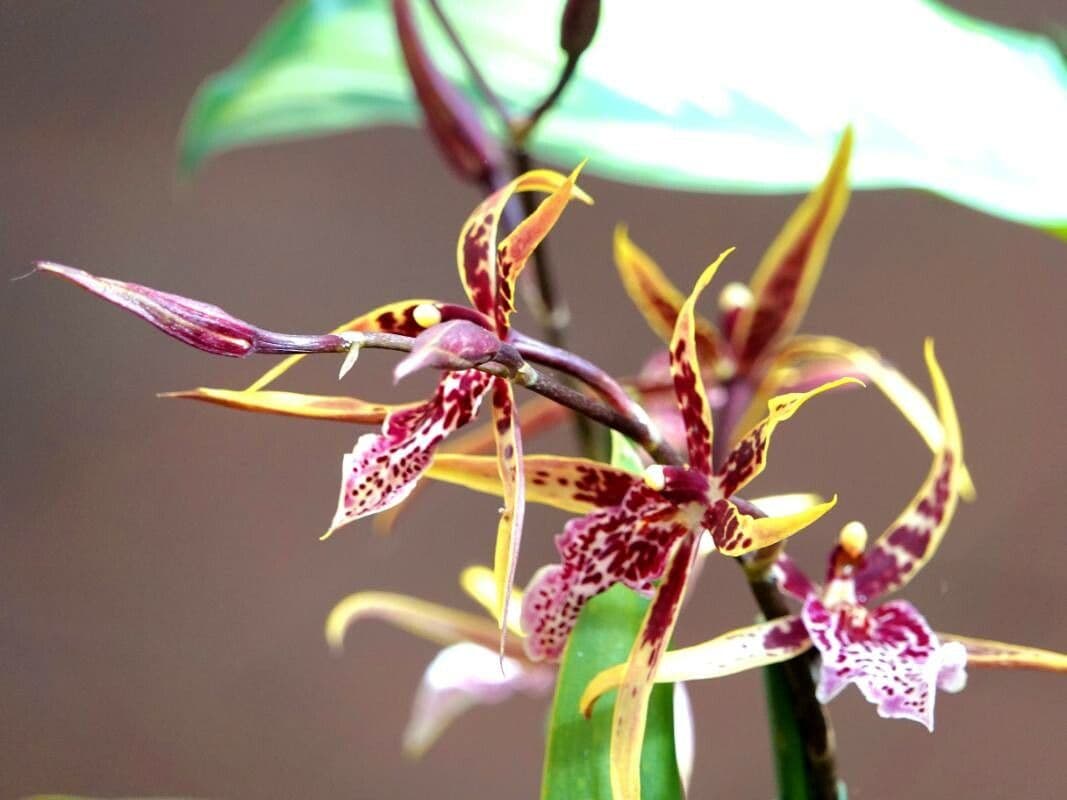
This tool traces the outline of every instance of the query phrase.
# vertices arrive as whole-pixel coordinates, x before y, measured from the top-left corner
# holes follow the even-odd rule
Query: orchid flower
[[[575,184],[580,167],[567,177],[549,170],[533,170],[503,186],[478,205],[462,227],[456,251],[460,277],[473,308],[428,300],[407,300],[380,307],[318,338],[277,334],[252,326],[209,304],[43,262],[38,268],[61,276],[134,313],[180,341],[215,354],[241,356],[256,352],[276,353],[347,352],[341,375],[349,369],[360,351],[361,335],[374,332],[415,337],[409,356],[396,367],[397,380],[423,367],[447,368],[431,398],[425,402],[391,406],[350,398],[263,390],[303,357],[294,354],[243,391],[205,388],[170,394],[248,410],[314,418],[382,424],[381,433],[363,435],[343,460],[341,488],[337,508],[326,536],[351,521],[395,507],[411,493],[443,439],[473,420],[485,398],[491,396],[493,431],[501,479],[508,489],[498,531],[495,560],[502,606],[497,611],[502,627],[518,554],[524,510],[521,439],[518,412],[510,380],[475,368],[510,351],[514,370],[523,369],[522,358],[504,344],[510,335],[516,282],[532,253],[554,225],[571,199],[592,200]],[[506,205],[515,192],[546,192],[549,196],[498,244],[498,227]]]
[[[900,599],[874,606],[881,596],[904,587],[935,554],[953,516],[959,495],[963,452],[959,425],[949,388],[928,339],[925,352],[944,435],[928,475],[914,498],[866,554],[866,528],[856,521],[845,526],[830,558],[826,586],[813,583],[785,554],[779,554],[771,572],[780,589],[803,603],[799,613],[726,633],[708,642],[666,653],[659,666],[655,681],[670,682],[718,677],[787,660],[814,646],[822,657],[817,695],[821,703],[829,702],[849,684],[855,684],[882,717],[912,719],[933,730],[936,690],[958,692],[965,687],[967,666],[1033,668],[1067,673],[1067,655],[1033,648],[935,632],[914,605]],[[602,672],[588,686],[581,702],[588,710],[597,697],[627,680],[626,664]]]
[[[613,758],[618,797],[637,797],[639,765],[646,710],[656,666],[668,643],[705,528],[719,553],[734,556],[770,546],[803,529],[833,507],[835,500],[779,517],[758,517],[745,512],[730,498],[763,471],[770,438],[777,425],[792,416],[809,397],[855,380],[845,377],[806,392],[778,396],[768,403],[768,415],[743,437],[718,469],[712,467],[713,430],[711,412],[699,373],[695,304],[729,251],[703,272],[676,318],[669,351],[676,398],[685,424],[688,461],[684,466],[651,465],[642,476],[584,459],[534,455],[526,459],[527,499],[585,514],[568,522],[556,541],[562,562],[542,568],[528,585],[522,609],[526,654],[535,661],[559,659],[583,604],[617,582],[655,597],[632,650],[626,675],[627,691],[620,692],[616,707]],[[429,476],[500,495],[507,490],[483,457],[441,454],[428,471]]]
[[[718,325],[703,316],[695,317],[696,336],[701,372],[707,383],[712,404],[725,427],[719,448],[732,443],[734,434],[748,430],[760,417],[768,399],[778,394],[804,391],[836,378],[852,376],[875,384],[913,424],[933,451],[941,445],[941,428],[924,395],[874,351],[837,338],[796,334],[818,283],[835,232],[845,212],[849,200],[848,170],[852,146],[852,130],[846,129],[824,179],[796,209],[763,256],[749,283],[728,283],[719,296],[720,317]],[[634,243],[624,225],[615,229],[614,258],[625,289],[653,331],[666,342],[685,298],[647,252]],[[661,352],[647,362],[635,382],[644,404],[669,442],[681,443],[685,429],[671,398],[667,360]],[[968,500],[974,492],[964,466],[961,491]]]

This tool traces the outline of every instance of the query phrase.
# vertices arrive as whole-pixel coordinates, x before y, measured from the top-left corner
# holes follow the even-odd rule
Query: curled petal
[[[526,652],[532,660],[558,660],[581,609],[588,600],[619,582],[646,595],[653,590],[653,581],[662,576],[671,550],[694,527],[690,509],[678,507],[641,483],[635,483],[619,505],[596,510],[585,516],[570,520],[555,541],[562,562],[540,569],[527,586],[522,609],[522,626],[527,635]]]
[[[241,410],[314,419],[355,423],[374,424],[382,422],[388,414],[412,408],[416,404],[390,405],[369,402],[346,396],[322,396],[270,390],[262,391],[234,390],[201,387],[193,390],[165,393],[158,396],[165,398],[192,399]]]
[[[860,606],[843,604],[827,608],[818,597],[810,596],[801,611],[805,627],[822,656],[820,678],[817,694],[821,703],[830,702],[848,683],[854,683],[868,701],[876,705],[880,717],[913,719],[933,731],[935,693],[940,682],[952,689],[963,688],[957,648],[945,649],[920,613],[906,601],[893,601],[870,611]]]
[[[509,607],[518,558],[525,511],[525,485],[521,434],[519,429],[512,383],[496,377],[493,381],[492,408],[497,444],[498,469],[504,492],[504,508],[499,521],[494,557],[497,605],[493,612],[501,626],[501,654],[509,616]]]
[[[337,603],[328,616],[325,628],[326,640],[334,651],[342,650],[346,632],[353,623],[367,619],[378,619],[419,637],[444,646],[460,642],[473,642],[496,650],[499,642],[499,629],[487,618],[403,595],[385,592],[369,591],[350,595]],[[522,648],[516,644],[509,647],[509,655],[522,658]]]
[[[879,538],[856,569],[855,582],[858,600],[864,602],[897,589],[906,584],[935,554],[952,518],[959,496],[959,468],[963,461],[961,434],[952,397],[946,380],[936,359],[931,340],[926,341],[925,355],[935,392],[941,424],[945,432],[942,448],[936,452],[927,478],[909,505]]]
[[[510,326],[510,315],[515,310],[514,297],[516,283],[530,256],[556,223],[571,199],[579,198],[591,202],[576,186],[576,180],[584,161],[527,217],[520,222],[497,247],[497,300],[494,310],[494,318],[498,334],[505,336]]]
[[[412,337],[419,335],[424,328],[415,318],[417,309],[421,307],[432,307],[439,311],[442,321],[461,318],[467,319],[478,315],[470,309],[427,299],[410,299],[383,305],[353,319],[335,328],[331,333],[336,335],[352,332],[377,332],[394,333]],[[300,361],[304,355],[294,355],[283,360],[265,373],[248,387],[248,391],[258,391],[271,384]]]
[[[527,500],[575,513],[583,514],[600,508],[619,504],[631,487],[641,485],[641,479],[623,470],[590,459],[545,455],[531,455],[524,458],[525,488]],[[496,461],[493,457],[449,453],[438,453],[426,473],[427,477],[459,485],[498,497],[505,496]]]
[[[667,652],[660,662],[655,678],[656,683],[670,683],[717,678],[787,660],[811,648],[811,641],[799,616],[794,615],[734,630],[697,645]],[[588,714],[597,698],[621,685],[627,665],[617,665],[601,672],[592,680],[584,692],[580,702],[584,713]]]
[[[842,378],[806,392],[780,395],[769,400],[767,416],[743,436],[727,457],[717,476],[720,489],[724,496],[729,497],[741,489],[762,472],[765,466],[771,436],[778,424],[792,417],[806,401],[819,394],[847,384],[863,384],[853,378]]]
[[[852,143],[852,130],[846,129],[825,179],[799,206],[766,252],[752,279],[751,288],[755,303],[742,311],[732,329],[731,340],[742,371],[747,370],[797,328],[816,286],[834,233],[847,205],[849,192],[847,175]]]
[[[348,348],[347,342],[334,334],[316,335],[282,334],[259,328],[235,317],[217,306],[133,283],[96,276],[82,270],[48,262],[38,262],[38,271],[56,275],[80,286],[91,293],[143,319],[165,334],[195,348],[216,355],[241,357],[254,353],[284,353],[345,352]]]
[[[611,747],[611,780],[613,795],[617,800],[640,800],[640,762],[649,700],[661,659],[673,632],[697,549],[697,535],[683,536],[671,557],[668,569],[656,591],[627,661],[614,707]]]
[[[704,526],[710,531],[714,544],[720,553],[730,556],[736,556],[772,545],[793,535],[814,522],[835,506],[837,500],[836,495],[830,500],[796,512],[775,517],[756,518],[743,513],[729,500],[723,499],[713,503],[705,515]]]
[[[677,318],[670,345],[670,365],[678,403],[686,428],[686,436],[690,466],[705,475],[711,475],[712,441],[713,432],[711,414],[701,374],[700,361],[696,345],[696,327],[695,304],[702,292],[713,278],[719,266],[731,252],[732,248],[722,253],[701,275],[688,298],[684,302]]]
[[[1067,673],[1067,654],[1020,645],[943,633],[938,633],[941,640],[948,643],[957,643],[965,649],[968,665],[978,667],[1016,669],[1029,669],[1061,673]]]
[[[457,261],[460,277],[468,297],[476,310],[492,318],[497,300],[497,237],[500,219],[506,205],[513,194],[522,191],[554,192],[567,182],[567,178],[559,173],[549,170],[533,170],[518,177],[492,194],[476,207],[462,227],[457,246]],[[585,202],[592,202],[588,195],[574,186],[573,195]]]
[[[389,415],[383,424],[381,434],[366,434],[358,440],[353,451],[343,458],[342,483],[337,509],[327,536],[339,527],[362,517],[390,508],[406,498],[430,463],[437,445],[450,433],[473,419],[493,379],[481,371],[471,370],[445,373],[432,399],[413,408]]]
[[[501,660],[494,651],[472,643],[459,643],[442,650],[426,669],[415,698],[410,720],[404,734],[404,749],[407,754],[416,757],[421,756],[456,718],[469,709],[482,705],[500,703],[520,693],[536,696],[547,695],[555,681],[555,672],[547,667],[528,664],[509,657]]]
[[[460,577],[460,583],[465,592],[490,614],[495,616],[500,605],[496,581],[493,570],[485,566],[475,565],[464,569]],[[513,588],[509,599],[507,620],[508,630],[521,638],[523,634],[520,622],[523,593],[518,589]]]
[[[836,369],[842,375],[851,374],[866,382],[873,383],[913,426],[930,449],[935,452],[943,448],[944,430],[936,412],[924,394],[906,376],[885,360],[875,351],[838,338],[825,336],[798,336],[792,338],[778,354],[761,391],[781,391],[782,383],[799,384],[814,380],[820,374],[829,375]],[[962,498],[969,501],[975,498],[975,489],[966,465],[961,465],[959,491]]]
[[[649,255],[632,241],[625,226],[620,225],[615,228],[614,241],[614,256],[616,265],[626,291],[651,328],[665,343],[669,343],[678,317],[686,297],[667,277]],[[716,328],[702,316],[694,314],[694,335],[701,363],[713,364],[724,351]]]
[[[427,368],[456,370],[472,368],[492,360],[498,353],[503,344],[493,333],[468,320],[454,320],[435,325],[421,332],[412,343],[412,350],[394,368],[394,380],[398,381],[419,370]]]

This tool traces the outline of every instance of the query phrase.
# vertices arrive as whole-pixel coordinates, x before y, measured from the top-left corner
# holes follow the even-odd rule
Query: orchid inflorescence
[[[424,476],[502,497],[492,566],[465,569],[462,585],[492,616],[484,617],[385,592],[360,592],[340,602],[326,623],[329,642],[339,648],[352,621],[381,618],[446,647],[427,669],[405,741],[411,752],[423,752],[455,716],[476,704],[550,690],[576,621],[587,601],[619,583],[653,599],[627,661],[602,672],[587,686],[581,705],[587,712],[606,691],[618,688],[612,733],[612,785],[617,798],[638,797],[646,707],[653,685],[717,677],[790,660],[814,648],[820,657],[816,698],[824,704],[853,682],[882,716],[913,719],[933,729],[935,691],[961,691],[968,666],[1023,667],[1067,672],[1067,655],[936,632],[916,608],[902,599],[872,606],[880,597],[905,586],[936,552],[960,499],[974,497],[953,398],[929,340],[925,350],[937,411],[914,385],[871,350],[834,338],[796,335],[848,197],[847,170],[852,140],[846,131],[824,181],[803,201],[765,255],[749,285],[731,284],[720,293],[718,322],[701,317],[697,306],[729,251],[720,254],[684,296],[620,226],[614,254],[626,291],[667,346],[631,379],[620,382],[579,356],[526,335],[512,326],[516,284],[528,260],[572,200],[593,202],[576,184],[580,168],[567,176],[548,170],[529,171],[491,193],[464,222],[455,252],[468,306],[417,298],[381,306],[321,335],[278,334],[239,320],[215,306],[51,263],[38,265],[139,316],[181,342],[218,355],[285,354],[289,356],[245,390],[205,388],[170,394],[239,409],[382,426],[362,436],[343,459],[340,496],[328,533],[368,515],[397,511]],[[739,494],[765,469],[772,432],[808,401],[826,390],[876,384],[933,451],[933,466],[915,497],[869,550],[861,523],[846,524],[830,556],[825,587],[811,581],[785,553],[784,542],[829,512],[835,503],[808,493],[759,499]],[[800,602],[799,610],[674,650],[668,649],[679,611],[703,560],[715,552],[740,559],[748,577]],[[404,351],[396,379],[427,367],[442,372],[437,387],[425,402],[392,405],[349,397],[303,394],[267,388],[307,353],[341,353],[344,374],[364,347]],[[560,421],[562,409],[612,428],[618,444],[632,441],[643,453],[637,471],[593,459],[550,454],[524,455],[522,438]],[[548,505],[575,515],[556,538],[560,562],[540,568],[522,593],[515,585],[526,502]],[[512,196],[530,191],[547,197],[503,236],[501,219]],[[474,420],[488,399],[492,435],[476,431],[448,446],[446,440]],[[530,406],[516,404],[516,384],[542,396]],[[490,442],[496,456],[478,454]]]

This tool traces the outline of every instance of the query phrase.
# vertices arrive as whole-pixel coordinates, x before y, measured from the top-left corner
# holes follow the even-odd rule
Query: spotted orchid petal
[[[491,615],[495,616],[500,605],[498,588],[493,569],[480,565],[474,565],[464,569],[460,577],[460,583],[464,591]],[[510,632],[521,639],[524,635],[521,626],[521,608],[523,600],[523,592],[516,588],[512,588],[508,604],[507,624]]]
[[[907,601],[893,601],[872,610],[848,602],[827,607],[817,596],[809,596],[802,609],[803,623],[822,658],[817,697],[823,703],[829,702],[850,683],[855,684],[867,700],[876,705],[880,717],[913,719],[933,731],[935,690],[958,691],[964,687],[966,654],[961,645],[943,645],[918,611]]]
[[[949,387],[935,356],[932,341],[928,339],[925,344],[925,357],[933,385],[944,438],[942,446],[935,454],[928,476],[911,502],[869,550],[855,572],[856,597],[863,603],[904,586],[935,554],[952,518],[959,496],[959,467],[964,461],[959,423]]]
[[[335,328],[331,333],[336,334],[355,332],[377,332],[394,333],[412,337],[417,336],[426,328],[424,314],[432,311],[433,322],[449,321],[455,319],[467,319],[489,325],[489,320],[468,308],[427,299],[410,299],[382,305]],[[305,355],[295,355],[286,358],[266,372],[248,387],[248,391],[262,390],[302,360]]]
[[[327,396],[268,390],[264,391],[232,390],[202,387],[196,389],[160,394],[164,398],[191,399],[240,410],[322,420],[369,424],[381,423],[388,414],[413,408],[416,404],[391,405],[369,402],[346,396]]]
[[[477,370],[445,373],[432,398],[416,407],[388,415],[379,434],[366,434],[358,440],[353,451],[344,457],[342,467],[342,484],[336,512],[326,536],[345,524],[396,505],[407,497],[432,460],[436,447],[449,433],[472,421],[494,378]]]
[[[682,537],[670,556],[668,567],[656,591],[626,663],[613,714],[611,746],[611,780],[613,796],[616,800],[640,800],[640,765],[649,701],[660,661],[669,644],[695,560],[698,538],[695,534]]]
[[[651,257],[631,240],[626,227],[619,224],[614,232],[614,254],[615,262],[626,292],[644,317],[650,328],[666,343],[670,342],[677,318],[685,301],[685,296],[667,277]],[[713,364],[724,351],[723,344],[715,327],[701,315],[694,315],[694,322],[697,351],[704,363]]]
[[[773,431],[782,422],[791,418],[802,405],[810,399],[822,393],[847,384],[864,385],[853,378],[842,378],[805,392],[780,395],[772,398],[767,405],[767,416],[739,440],[716,475],[719,487],[724,496],[729,497],[741,489],[762,472],[766,464],[767,451]]]
[[[406,596],[387,592],[369,591],[352,594],[338,602],[328,616],[325,628],[326,640],[334,651],[342,650],[346,632],[355,622],[370,619],[381,620],[418,637],[441,645],[450,645],[460,642],[473,642],[495,650],[499,643],[499,629],[489,618]],[[510,657],[523,658],[522,649],[518,642],[509,643],[507,653]]]
[[[930,449],[935,452],[941,449],[944,441],[944,430],[938,415],[924,394],[903,374],[872,349],[861,347],[845,340],[827,336],[797,336],[790,339],[779,352],[757,395],[780,392],[786,384],[798,385],[811,380],[818,374],[831,375],[835,369],[842,375],[851,374],[866,382],[873,383],[913,426]],[[959,491],[962,498],[969,501],[975,498],[975,488],[965,464],[960,468]]]
[[[705,269],[679,311],[670,344],[670,366],[678,403],[686,428],[686,436],[690,467],[705,475],[712,475],[712,441],[713,431],[711,413],[701,374],[701,366],[696,343],[696,326],[695,305],[701,294],[713,278],[719,266],[731,252],[732,248],[723,252],[715,262]]]
[[[516,192],[535,191],[553,193],[567,182],[566,177],[552,170],[533,170],[516,178],[492,194],[478,205],[462,227],[457,246],[457,261],[460,277],[467,295],[475,309],[492,318],[497,303],[498,289],[497,239],[500,219],[509,200]],[[575,187],[571,190],[580,199],[591,203],[589,196]]]
[[[504,508],[499,521],[494,554],[494,571],[496,583],[497,605],[493,612],[501,626],[501,653],[506,634],[509,606],[518,558],[526,503],[522,444],[512,384],[502,378],[494,378],[492,394],[494,429],[496,433],[498,469],[503,489]]]
[[[555,671],[547,666],[530,664],[510,657],[501,660],[493,650],[476,644],[465,642],[452,645],[439,652],[426,669],[415,697],[410,719],[404,734],[404,749],[409,756],[418,757],[425,753],[453,721],[466,711],[481,705],[500,703],[519,694],[542,696],[550,692],[555,680]]]
[[[744,513],[731,501],[722,499],[712,504],[705,513],[703,524],[709,532],[717,550],[723,555],[737,556],[775,544],[799,532],[820,518],[835,506],[837,499],[836,495],[828,501],[791,513],[773,517],[754,517]]]
[[[1028,669],[1061,673],[1067,673],[1067,654],[1026,646],[943,633],[937,633],[938,637],[945,643],[956,643],[962,646],[966,652],[968,666],[989,668]]]
[[[655,683],[675,683],[724,677],[748,670],[782,662],[808,650],[813,645],[799,616],[794,615],[734,630],[702,643],[688,647],[669,651],[662,657],[655,675]],[[619,687],[623,681],[626,665],[621,664],[602,671],[589,683],[581,699],[582,712],[588,714],[598,698],[607,692]]]
[[[823,497],[813,493],[786,493],[788,494],[772,495],[753,498],[749,502],[769,517],[780,517],[807,511],[823,503]],[[701,538],[699,549],[699,555],[702,559],[715,552],[717,548],[710,532],[705,530]]]
[[[519,223],[497,247],[497,300],[493,312],[497,333],[503,337],[510,328],[510,316],[515,309],[514,296],[517,280],[534,250],[549,233],[570,201],[575,198],[591,204],[591,198],[576,187],[577,177],[583,166],[583,162],[528,216]]]
[[[796,599],[802,601],[806,600],[808,596],[818,592],[819,588],[799,567],[786,553],[780,552],[771,567],[771,577],[782,591]]]
[[[580,610],[590,598],[620,582],[632,589],[645,594],[652,593],[654,581],[662,576],[672,548],[694,528],[693,509],[678,506],[644,484],[635,481],[619,504],[599,509],[567,522],[562,533],[556,537],[556,545],[561,557],[560,563],[542,567],[527,586],[522,609],[522,628],[527,633],[526,652],[532,660],[555,660],[560,657]]]
[[[520,405],[518,411],[521,429],[526,437],[553,429],[572,413],[569,409],[543,397],[535,396]],[[476,427],[462,434],[451,436],[441,448],[450,454],[475,454],[495,449],[495,426],[491,423]],[[417,484],[415,488],[404,501],[374,516],[373,521],[375,530],[383,534],[390,534],[402,510],[411,503],[421,484]],[[584,513],[584,508],[578,513]]]
[[[731,339],[740,370],[747,371],[795,330],[805,312],[819,278],[834,233],[847,205],[849,193],[847,174],[852,144],[852,130],[846,129],[824,180],[799,206],[766,252],[751,281],[753,304],[741,310],[731,332]]]
[[[526,500],[574,513],[583,514],[608,506],[618,505],[632,487],[643,485],[640,478],[626,471],[589,459],[547,455],[531,455],[524,458]],[[462,486],[498,497],[505,496],[496,461],[493,457],[448,453],[437,453],[426,473],[427,477]]]

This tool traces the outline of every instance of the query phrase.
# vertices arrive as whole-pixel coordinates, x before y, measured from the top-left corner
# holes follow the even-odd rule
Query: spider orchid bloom
[[[517,695],[547,696],[554,685],[556,670],[548,665],[534,663],[525,656],[522,645],[523,635],[518,623],[518,611],[522,601],[522,591],[513,590],[507,623],[510,631],[502,661],[498,652],[499,628],[490,618],[401,595],[382,592],[361,592],[343,598],[329,614],[326,625],[326,639],[335,652],[342,652],[346,632],[353,623],[367,619],[380,619],[417,636],[443,646],[426,669],[416,693],[409,722],[403,737],[404,749],[409,755],[422,756],[454,720],[476,706],[499,703]],[[465,592],[494,616],[499,605],[493,573],[487,567],[473,566],[463,570],[460,582]]]
[[[721,430],[720,448],[732,443],[734,434],[746,431],[759,419],[770,397],[787,392],[803,392],[833,379],[850,376],[875,384],[917,429],[932,451],[941,447],[941,426],[922,392],[874,351],[834,337],[796,335],[820,278],[833,236],[846,210],[849,197],[848,172],[853,136],[850,128],[844,133],[824,179],[796,209],[763,256],[749,283],[727,283],[719,297],[719,324],[699,315],[695,323],[699,360],[712,404],[730,430]],[[614,255],[625,289],[655,334],[668,342],[684,298],[653,259],[632,241],[625,226],[615,232]],[[644,404],[668,441],[679,446],[684,439],[684,426],[672,399],[666,354],[659,353],[649,360],[634,382]],[[966,499],[973,495],[973,487],[964,465],[960,491]]]
[[[1033,668],[1067,673],[1067,655],[1027,647],[934,632],[920,612],[907,601],[895,600],[872,607],[880,597],[906,585],[935,554],[957,506],[963,453],[959,425],[948,385],[934,355],[932,342],[926,341],[926,354],[944,434],[944,445],[936,452],[931,470],[916,496],[866,554],[866,529],[856,521],[845,526],[832,553],[825,588],[814,583],[783,553],[773,565],[772,574],[781,589],[803,603],[800,613],[733,631],[704,643],[665,654],[655,679],[664,683],[718,677],[790,659],[814,646],[822,656],[817,698],[827,703],[853,682],[882,717],[912,719],[933,730],[936,689],[958,693],[966,684],[966,666]],[[599,696],[624,681],[624,664],[602,672],[588,686],[581,700],[588,710]]]

